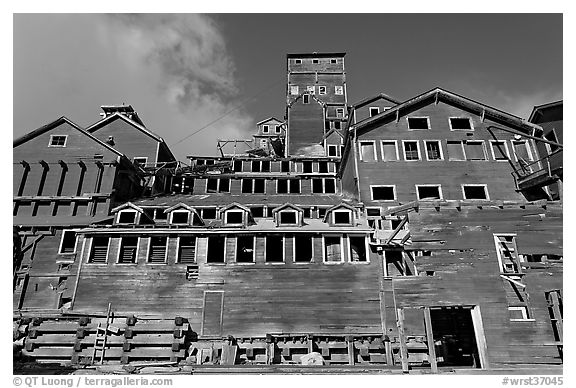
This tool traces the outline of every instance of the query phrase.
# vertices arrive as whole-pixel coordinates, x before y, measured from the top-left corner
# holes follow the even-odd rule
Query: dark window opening
[[[219,192],[221,193],[230,191],[230,180],[228,179],[220,179],[219,182]]]
[[[312,193],[323,193],[323,184],[322,179],[312,179]]]
[[[312,209],[307,207],[305,208],[303,208],[303,217],[306,218],[311,218],[312,216]]]
[[[401,224],[402,220],[398,219],[392,219],[390,225],[391,223],[391,228],[394,230]]]
[[[250,209],[253,217],[263,218],[264,216],[264,207],[251,207]]]
[[[363,237],[350,237],[350,256],[352,262],[366,262],[368,261],[366,249],[365,238]]]
[[[324,237],[325,245],[325,262],[341,262],[342,260],[341,237],[330,237],[326,236],[328,237]]]
[[[64,231],[63,233],[61,246],[60,251],[60,253],[73,253],[75,250],[76,241],[77,237],[76,236],[76,232],[72,231]]]
[[[67,135],[52,135],[50,139],[50,146],[64,147],[66,143]]]
[[[319,62],[319,60],[317,59],[313,59],[312,62],[314,64],[318,64]]]
[[[162,208],[157,208],[155,212],[155,220],[166,220],[168,216],[168,214],[164,212],[164,209]]]
[[[297,216],[296,212],[292,211],[284,211],[279,213],[280,217],[280,224],[285,225],[293,225],[297,224]]]
[[[417,186],[418,198],[420,200],[430,200],[441,199],[440,192],[440,188],[437,186]]]
[[[341,128],[341,122],[339,121],[334,121],[334,129],[340,130]]]
[[[394,200],[395,198],[394,191],[394,187],[392,186],[374,186],[376,187],[371,187],[373,200]]]
[[[380,215],[380,208],[367,208],[367,216],[373,217],[375,216],[379,217]]]
[[[349,211],[336,211],[333,213],[334,219],[334,224],[344,224],[349,225],[351,222],[351,215]]]
[[[333,157],[337,157],[337,146],[333,145],[328,145],[328,156]]]
[[[137,253],[138,239],[137,237],[123,237],[122,239],[120,251],[119,263],[128,263],[132,264],[136,263],[137,258],[136,253]]]
[[[310,96],[308,94],[304,94],[303,97],[303,104],[309,104],[310,100]]]
[[[283,237],[280,235],[270,235],[266,237],[266,256],[265,258],[266,262],[283,262],[283,254],[284,250]]]
[[[311,235],[301,235],[298,234],[294,236],[295,252],[294,262],[309,262],[312,260],[313,252],[313,241]]]
[[[224,263],[224,259],[225,239],[223,236],[208,236],[207,259],[207,263]]]
[[[194,178],[188,177],[184,177],[182,183],[182,187],[181,192],[184,194],[189,194],[193,193],[194,185]]]
[[[327,209],[328,208],[318,208],[318,217],[321,218],[325,217]]]
[[[281,164],[281,172],[290,172],[290,162],[288,161],[282,161]]]
[[[154,236],[150,238],[150,248],[148,260],[149,263],[165,263],[166,259],[167,237],[165,236]]]
[[[216,193],[218,189],[218,179],[210,178],[208,179],[207,180],[207,185],[206,192],[209,193]]]
[[[216,217],[216,208],[206,208],[202,210],[202,218],[205,219],[215,219]]]
[[[288,180],[284,179],[279,179],[277,182],[277,193],[282,194],[288,193]]]
[[[328,173],[328,162],[322,161],[324,162],[319,162],[318,167],[319,165],[319,173]]]
[[[311,173],[313,172],[312,165],[312,161],[304,161],[303,164],[303,172],[306,173]]]
[[[471,130],[472,128],[471,123],[469,118],[450,118],[450,122],[452,130]]]
[[[261,172],[261,168],[260,161],[252,161],[251,166],[251,171],[254,172]]]
[[[296,179],[292,179],[291,181],[290,179],[290,193],[295,194],[299,194],[300,192],[300,181]]]
[[[184,263],[188,264],[195,263],[196,243],[196,238],[192,236],[188,236],[184,237],[180,237],[178,255],[178,263]]]
[[[261,172],[270,172],[270,161],[261,161]]]
[[[327,193],[336,193],[336,181],[333,179],[325,179],[324,182],[325,187],[324,192]]]
[[[370,117],[372,117],[379,114],[379,108],[377,107],[370,107],[369,109],[369,113]]]
[[[427,159],[430,160],[440,160],[441,158],[440,146],[439,142],[435,141],[427,141],[426,143],[425,141],[426,147]]]
[[[189,220],[189,212],[183,212],[181,211],[179,212],[176,211],[172,213],[172,224],[188,224]]]
[[[325,121],[324,126],[325,130],[330,130],[330,121]]]
[[[236,261],[239,263],[249,263],[254,262],[254,236],[238,236],[237,238]]]
[[[251,179],[242,179],[242,188],[241,192],[244,193],[252,193],[253,187],[253,180]]]
[[[418,160],[420,159],[418,149],[418,143],[415,141],[405,141],[404,144],[405,160]]]
[[[429,129],[428,119],[425,117],[409,117],[408,120],[408,125],[409,129],[418,130],[422,130]]]
[[[487,199],[487,191],[485,186],[474,186],[466,185],[463,187],[464,193],[464,199]]]
[[[256,193],[262,194],[265,193],[265,180],[263,179],[255,179],[254,182],[253,192]]]
[[[243,211],[229,211],[227,212],[226,213],[226,223],[229,224],[242,224],[243,222]]]
[[[233,162],[233,168],[235,172],[242,172],[242,166],[243,164],[241,160],[237,160]]]

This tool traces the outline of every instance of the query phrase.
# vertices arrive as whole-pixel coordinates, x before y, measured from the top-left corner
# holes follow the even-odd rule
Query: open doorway
[[[479,355],[474,326],[471,307],[455,306],[448,307],[434,307],[430,308],[432,330],[434,339],[438,366],[444,366],[481,368],[480,356]]]

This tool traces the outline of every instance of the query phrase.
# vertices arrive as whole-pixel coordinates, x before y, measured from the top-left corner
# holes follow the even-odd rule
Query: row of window
[[[292,62],[294,64],[301,64],[305,61],[307,61],[313,64],[319,64],[321,61],[324,62],[332,64],[336,64],[338,63],[338,59],[334,58],[326,59],[313,58],[315,59],[305,60],[307,59],[293,59]]]
[[[230,193],[232,181],[240,181],[241,189],[241,193],[248,194],[266,194],[266,179],[262,178],[243,178],[239,179],[221,178],[207,178],[204,193]],[[333,194],[337,192],[336,187],[336,179],[332,178],[311,178],[311,193],[316,194]],[[268,194],[302,194],[300,179],[274,179],[276,182],[276,188],[275,192],[268,192]],[[194,178],[190,177],[183,177],[181,182],[175,182],[173,190],[177,192],[188,193],[194,192]]]
[[[270,133],[271,126],[267,124],[263,125],[262,126],[262,133],[266,134]],[[280,134],[281,132],[281,125],[274,125],[274,133],[276,134]]]
[[[469,200],[490,200],[489,196],[488,189],[486,184],[461,184],[463,199]],[[371,195],[371,199],[375,201],[393,201],[397,200],[396,187],[395,185],[370,185]],[[415,185],[417,197],[418,200],[439,200],[444,199],[442,191],[441,185],[437,184],[425,184],[423,185]]]
[[[500,161],[506,161],[511,160],[507,141],[501,140],[489,140],[491,155],[489,159],[484,140],[446,140],[446,156],[440,140],[423,140],[424,151],[421,150],[420,141],[416,140],[401,140],[402,160],[407,161],[416,161],[423,160],[422,152],[428,161],[440,160],[459,161],[489,160]],[[376,162],[380,159],[387,162],[401,160],[397,140],[380,140],[380,155],[378,155],[377,142],[373,140],[361,140],[359,144],[359,150],[360,160],[366,162]],[[533,161],[533,157],[527,140],[510,140],[515,161]]]
[[[336,163],[331,161],[291,161],[287,160],[281,161],[259,160],[246,161],[240,160],[235,160],[231,162],[232,168],[234,172],[277,172],[288,173],[292,172],[305,173],[328,173],[336,171]],[[195,166],[211,166],[222,162],[212,159],[195,159]],[[337,153],[339,145],[332,145],[333,148],[328,147],[328,153]]]
[[[216,235],[207,237],[208,241],[206,256],[206,263],[226,263],[226,258],[233,257],[233,263],[255,263],[256,237],[262,238],[264,259],[265,263],[286,263],[286,246],[292,246],[293,263],[309,263],[313,261],[319,261],[315,254],[314,244],[320,242],[322,251],[322,262],[327,263],[362,262],[369,263],[368,252],[368,245],[366,237],[362,235],[326,235],[298,234],[290,236],[278,234],[272,235],[240,235],[236,236]],[[149,236],[145,237],[133,236],[123,236],[121,240],[115,263],[120,264],[136,264],[139,257],[144,257],[148,264],[167,264],[169,236]],[[175,237],[176,241],[176,263],[183,264],[193,264],[197,262],[197,246],[198,238],[193,235]],[[92,238],[88,263],[105,264],[109,262],[111,237],[106,236]],[[139,249],[146,249],[146,255],[139,255]],[[146,248],[139,241],[143,239],[147,240]],[[232,246],[234,251],[229,253]],[[230,243],[231,238],[234,242]]]
[[[306,86],[304,97],[305,96],[316,95],[316,90],[318,90],[318,95],[326,95],[329,87],[322,85],[316,86],[314,85]],[[300,89],[298,85],[290,85],[290,95],[300,95]],[[338,86],[334,86],[334,95],[344,95],[344,87],[340,85],[336,85]],[[305,103],[309,103],[309,101]]]

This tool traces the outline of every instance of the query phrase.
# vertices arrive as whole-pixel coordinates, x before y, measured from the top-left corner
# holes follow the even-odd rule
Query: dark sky
[[[165,138],[180,159],[189,154],[214,155],[216,138],[248,138],[257,122],[272,115],[282,119],[284,113],[286,73],[285,54],[291,52],[346,52],[347,90],[350,104],[381,92],[405,100],[437,86],[526,118],[534,105],[562,99],[562,14],[230,14],[208,15],[189,14],[139,15],[61,14],[16,14],[14,18],[14,136],[18,137],[63,115],[85,127],[99,119],[100,105],[127,103],[133,105],[149,128]],[[184,141],[179,141],[212,122],[209,126]]]

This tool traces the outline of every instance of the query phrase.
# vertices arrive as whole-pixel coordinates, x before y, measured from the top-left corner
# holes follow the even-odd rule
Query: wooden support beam
[[[408,218],[406,215],[394,230],[390,236],[388,237],[384,243],[384,245],[388,245],[395,237],[404,226],[408,220]]]
[[[509,281],[514,284],[523,288],[526,288],[526,285],[505,275],[501,275],[499,276],[508,281]]]
[[[401,357],[402,369],[403,373],[409,373],[408,358],[408,352],[406,344],[406,339],[404,331],[404,312],[402,308],[397,308],[397,323],[399,336],[400,346],[400,353]]]
[[[404,255],[404,260],[406,267],[410,270],[412,275],[418,275],[417,269],[416,269],[414,261],[414,258],[410,252],[407,252],[405,251],[406,256],[408,256],[407,259]]]
[[[563,341],[563,317],[559,307],[560,305],[558,294],[557,292],[553,292],[549,293],[552,304],[552,307],[554,315],[554,317],[556,320],[556,326],[558,334],[559,339],[562,343]]]
[[[348,352],[349,364],[349,365],[353,365],[355,364],[354,355],[354,340],[352,336],[350,336],[350,337],[346,339]]]
[[[438,371],[433,334],[431,320],[430,308],[425,306],[424,311],[424,317],[426,333],[428,350],[429,357],[429,361],[431,366],[432,373],[437,373]]]

